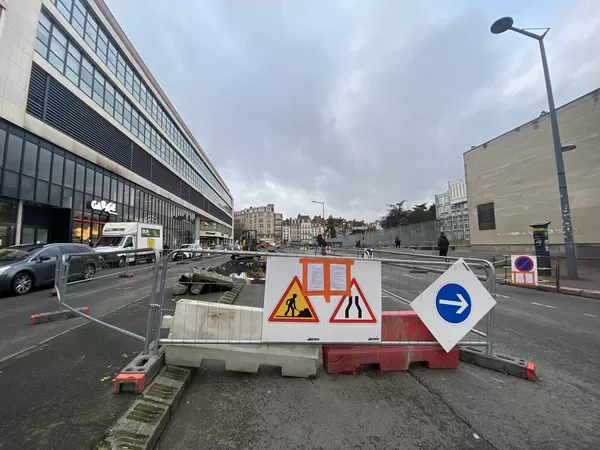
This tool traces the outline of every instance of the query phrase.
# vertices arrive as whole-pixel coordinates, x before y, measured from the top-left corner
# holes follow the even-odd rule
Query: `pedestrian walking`
[[[444,233],[445,232],[441,232],[437,243],[439,252],[439,256],[447,257],[449,246],[450,244],[448,239]],[[446,257],[445,261],[448,262],[448,260]]]

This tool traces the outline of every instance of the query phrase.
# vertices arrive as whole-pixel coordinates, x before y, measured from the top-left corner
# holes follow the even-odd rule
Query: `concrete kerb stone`
[[[153,449],[164,429],[170,417],[170,408],[168,405],[149,401],[142,399],[135,402],[122,416],[111,430],[107,438],[104,443],[107,449],[114,450],[130,449],[149,450]]]
[[[600,299],[600,290],[585,290],[585,289],[581,292],[581,296],[584,297],[592,299]]]
[[[156,355],[137,355],[121,372],[115,379],[113,383],[113,389],[114,393],[127,392],[141,393],[144,389],[153,379],[164,365],[165,348],[161,347]]]
[[[192,370],[175,366],[165,366],[143,392],[142,395],[145,400],[154,402],[164,404],[170,407],[172,413],[176,408],[178,403],[191,377]]]
[[[536,381],[536,368],[535,363],[528,361],[498,354],[492,355],[488,355],[483,351],[479,349],[469,347],[459,348],[459,359],[464,362],[480,366],[492,370],[500,372],[513,376],[532,381]]]

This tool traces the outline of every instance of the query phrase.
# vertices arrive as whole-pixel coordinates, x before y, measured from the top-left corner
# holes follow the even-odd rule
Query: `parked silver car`
[[[34,287],[53,284],[55,279],[56,264],[58,259],[62,254],[72,253],[88,253],[93,252],[89,246],[81,244],[28,244],[11,246],[0,250],[0,292],[13,292],[18,295],[28,294]],[[74,265],[73,269],[69,275],[69,279],[88,279],[93,278],[97,270],[101,265],[101,257],[97,255],[91,255],[88,257],[84,257],[81,264]]]

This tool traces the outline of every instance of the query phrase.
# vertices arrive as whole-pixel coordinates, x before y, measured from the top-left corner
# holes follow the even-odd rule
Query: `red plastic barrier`
[[[458,368],[459,359],[459,351],[457,346],[448,353],[440,346],[377,346],[365,345],[363,346],[323,346],[323,360],[327,372],[332,374],[349,373],[355,373],[360,370],[362,365],[377,364],[381,371],[407,371],[411,362],[424,362],[429,369],[437,369]],[[382,313],[382,341],[426,341],[437,342],[433,336],[414,311],[389,311]]]

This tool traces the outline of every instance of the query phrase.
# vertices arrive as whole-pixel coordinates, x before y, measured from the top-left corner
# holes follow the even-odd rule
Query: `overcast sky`
[[[513,15],[516,27],[552,27],[545,41],[558,106],[599,87],[600,47],[600,0],[515,1],[479,0],[253,0],[136,0],[106,0],[111,10],[228,185],[235,199],[235,209],[272,203],[286,217],[300,213],[321,214],[321,207],[310,200],[325,200],[327,214],[372,221],[384,214],[387,204],[405,200],[410,204],[433,201],[434,194],[446,190],[447,182],[464,176],[463,152],[536,117],[547,106],[537,42],[515,33],[492,36],[488,27],[498,16]]]

